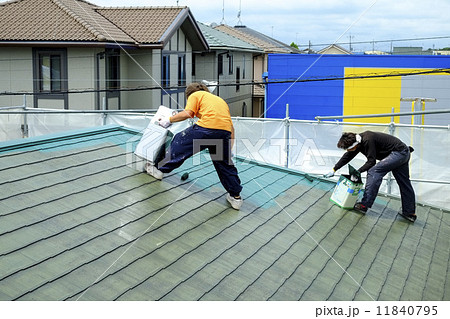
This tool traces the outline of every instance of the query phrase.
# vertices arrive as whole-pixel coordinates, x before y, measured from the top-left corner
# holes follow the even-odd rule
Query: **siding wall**
[[[295,119],[312,120],[317,116],[350,115],[388,113],[392,111],[411,111],[411,102],[400,102],[401,98],[425,97],[430,98],[436,98],[438,102],[426,102],[424,108],[426,110],[450,108],[450,75],[445,73],[421,75],[355,79],[348,79],[348,77],[381,76],[430,70],[440,68],[448,68],[450,64],[450,57],[440,56],[376,56],[320,55],[286,55],[274,54],[269,56],[269,81],[290,81],[289,83],[275,84],[268,85],[267,106],[267,117],[284,118],[285,114],[286,104],[289,104],[290,117]],[[439,125],[448,125],[450,121],[450,115],[426,116],[422,124]],[[389,117],[376,119],[361,119],[362,122],[379,122],[386,123],[391,121]],[[411,123],[412,119],[405,117],[401,119],[396,118],[395,122]],[[300,82],[305,80],[317,80],[310,82]],[[332,79],[327,81],[321,79]]]

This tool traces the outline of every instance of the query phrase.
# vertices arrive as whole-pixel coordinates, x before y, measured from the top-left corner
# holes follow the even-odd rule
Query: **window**
[[[233,55],[228,54],[230,55],[228,55],[229,69],[229,74],[233,74]]]
[[[236,70],[236,91],[239,91],[240,89],[240,67],[237,67]]]
[[[243,55],[243,68],[242,75],[242,79],[245,79],[246,73],[245,75],[246,67],[245,55]]]
[[[218,57],[218,73],[219,75],[223,75],[223,54],[219,54]]]
[[[182,55],[178,57],[178,86],[185,86],[186,84],[186,56],[184,55]]]
[[[49,53],[39,53],[38,56],[38,84],[38,88],[39,92],[61,92],[63,86],[62,81],[62,76],[61,72],[62,68],[61,54]]]
[[[106,53],[106,89],[111,90],[116,90],[120,88],[120,51],[115,49],[113,50],[107,50]]]
[[[60,101],[64,108],[64,109],[68,109],[68,100],[67,61],[67,49],[47,48],[32,48],[33,64],[33,88],[34,94],[33,99],[34,107],[38,108],[40,99]]]
[[[192,76],[195,76],[196,66],[196,54],[192,53],[192,74],[191,72]]]
[[[168,88],[170,85],[170,56],[168,55],[163,55],[162,60],[162,67],[161,86],[164,88]]]

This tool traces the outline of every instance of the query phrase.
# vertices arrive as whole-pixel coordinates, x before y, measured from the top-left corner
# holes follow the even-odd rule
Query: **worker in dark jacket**
[[[347,150],[347,151],[336,164],[331,172],[323,176],[332,177],[336,171],[351,161],[359,152],[367,157],[366,163],[357,170],[361,173],[367,171],[367,177],[364,194],[361,201],[355,204],[354,209],[364,213],[371,207],[375,200],[382,182],[384,176],[391,171],[397,182],[400,191],[402,206],[402,211],[398,213],[405,218],[413,222],[416,220],[415,207],[415,194],[409,176],[409,168],[410,152],[414,150],[409,147],[399,139],[391,135],[383,133],[368,131],[359,134],[351,133],[343,133],[336,147]],[[356,178],[351,177],[353,181]]]

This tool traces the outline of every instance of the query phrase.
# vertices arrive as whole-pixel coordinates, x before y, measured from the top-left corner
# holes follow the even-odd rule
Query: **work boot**
[[[156,166],[149,163],[146,163],[145,168],[147,173],[155,178],[155,179],[162,180],[163,176],[163,172],[160,171]]]
[[[417,218],[418,217],[414,214],[409,214],[401,212],[397,213],[404,218],[412,222],[413,224]]]
[[[364,214],[367,212],[368,208],[360,202],[359,202],[355,204],[353,209]]]
[[[235,210],[239,210],[243,203],[243,199],[239,197],[240,198],[233,197],[229,194],[227,194],[227,200]]]

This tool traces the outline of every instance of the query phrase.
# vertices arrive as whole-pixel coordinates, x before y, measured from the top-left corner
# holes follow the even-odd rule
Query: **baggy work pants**
[[[195,154],[205,149],[208,149],[212,160],[220,181],[227,192],[232,196],[238,196],[242,189],[241,182],[238,175],[238,172],[232,161],[231,156],[230,141],[231,133],[225,130],[209,129],[194,125],[175,135],[164,159],[158,163],[158,169],[164,173],[167,173],[179,167],[189,158]]]
[[[382,182],[383,177],[389,172],[391,171],[398,184],[400,192],[402,205],[402,212],[406,214],[415,214],[415,194],[409,176],[409,167],[410,151],[406,150],[401,152],[393,152],[367,171],[367,179],[364,194],[361,203],[370,208],[375,200]]]

